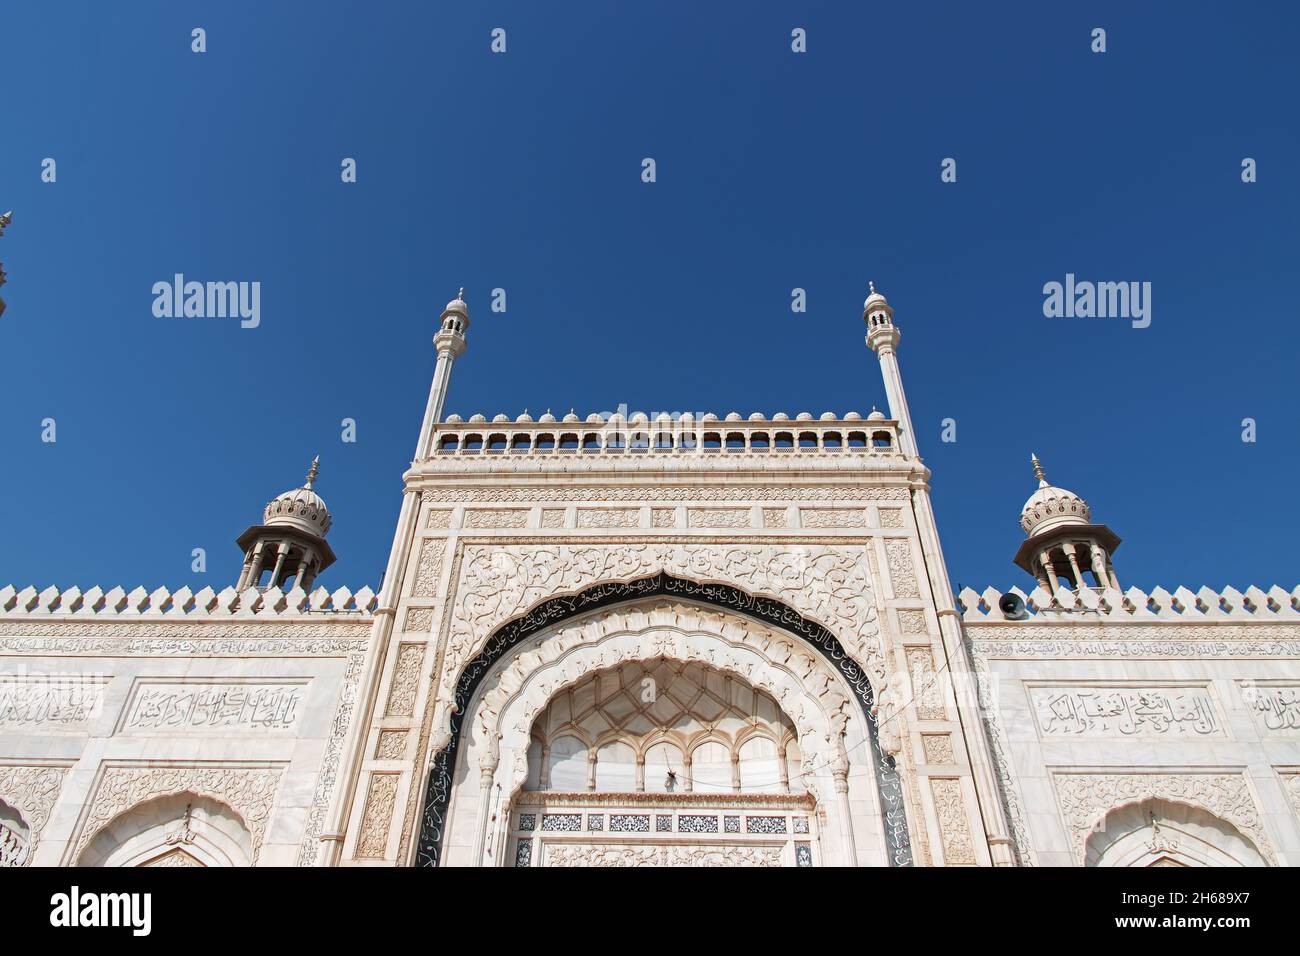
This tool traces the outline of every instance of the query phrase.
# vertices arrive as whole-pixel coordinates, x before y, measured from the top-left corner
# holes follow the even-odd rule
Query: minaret
[[[1021,525],[1027,537],[1014,558],[1015,563],[1038,580],[1039,585],[1052,594],[1060,587],[1060,577],[1065,577],[1074,591],[1086,585],[1085,570],[1093,575],[1093,588],[1120,590],[1112,557],[1121,540],[1108,526],[1091,523],[1091,512],[1087,503],[1074,492],[1048,484],[1041,462],[1031,452],[1031,462],[1038,487],[1022,508]]]
[[[379,591],[361,683],[357,695],[359,706],[352,720],[337,777],[341,782],[332,799],[321,838],[329,844],[328,851],[320,855],[319,866],[333,866],[339,861],[350,812],[357,795],[357,768],[365,759],[367,738],[385,659],[396,652],[400,639],[400,631],[395,632],[395,618],[404,568],[417,542],[417,524],[421,494],[419,484],[411,477],[430,453],[434,430],[442,418],[453,362],[467,349],[466,334],[470,324],[469,312],[462,287],[456,298],[448,302],[440,317],[440,327],[433,340],[437,353],[437,363],[414,457],[414,468],[407,473],[402,503],[386,568]]]
[[[884,296],[869,282],[870,293],[864,304],[863,319],[867,326],[866,342],[879,359],[891,416],[897,423],[900,451],[913,460],[909,482],[911,501],[922,552],[922,568],[933,598],[946,667],[954,677],[953,690],[978,799],[978,806],[992,864],[1005,867],[1015,862],[1008,825],[1001,805],[988,739],[978,718],[979,704],[974,689],[974,668],[962,637],[960,614],[956,610],[929,492],[929,469],[920,461],[896,352],[901,333],[893,323],[893,312]]]
[[[914,437],[910,415],[902,383],[896,350],[901,334],[893,322],[893,312],[885,297],[876,290],[873,282],[869,282],[870,294],[864,304],[863,319],[867,326],[866,342],[878,356],[891,415],[898,423],[900,451],[915,458],[919,453]]]
[[[303,486],[281,494],[265,506],[263,524],[249,527],[236,541],[244,553],[244,561],[237,587],[239,591],[252,587],[280,588],[292,577],[294,586],[308,591],[316,576],[335,561],[335,556],[325,538],[333,521],[324,501],[313,489],[319,466],[318,455],[312,463]],[[271,576],[263,586],[262,577],[268,570]]]
[[[433,428],[441,420],[454,361],[463,354],[467,346],[465,335],[470,325],[468,306],[464,300],[464,289],[460,288],[456,298],[450,301],[440,316],[441,327],[432,340],[438,355],[426,411],[415,455],[417,461],[427,457]]]

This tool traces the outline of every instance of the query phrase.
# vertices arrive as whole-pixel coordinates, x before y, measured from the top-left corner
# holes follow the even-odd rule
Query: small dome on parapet
[[[748,417],[748,421],[762,421],[766,420],[764,414],[760,412],[752,412]]]
[[[492,422],[495,423],[508,423],[510,420],[509,416],[508,416],[503,413],[498,413],[493,417]]]
[[[813,417],[811,413],[805,411],[797,414],[795,421],[812,421]]]
[[[580,421],[580,420],[576,413],[572,410],[563,417],[563,422],[568,423],[575,423]]]
[[[849,411],[843,416],[843,420],[848,421],[861,421],[861,415],[855,411]]]
[[[789,417],[786,413],[782,412],[776,412],[771,419],[774,421],[790,421]]]
[[[451,424],[455,424],[462,423],[463,419],[459,414],[454,413],[447,416],[444,423]]]
[[[516,423],[532,423],[534,420],[526,411],[515,418]]]
[[[742,419],[739,413],[734,411],[726,414],[725,421],[730,422],[740,422]]]
[[[1090,509],[1086,502],[1074,492],[1051,485],[1046,480],[1044,471],[1037,457],[1031,455],[1035,476],[1039,481],[1038,488],[1025,503],[1021,517],[1022,530],[1029,536],[1065,525],[1088,525],[1091,519]]]
[[[480,413],[476,413],[471,416],[468,423],[482,423],[486,422],[486,417]]]
[[[538,421],[541,423],[556,423],[556,418],[549,411],[540,416]]]
[[[638,411],[633,413],[628,420],[630,424],[643,424],[648,423],[649,420],[647,415],[643,412]]]
[[[659,423],[672,423],[672,416],[665,412],[661,412],[656,416],[655,421]]]
[[[313,460],[304,485],[281,494],[267,504],[264,510],[264,524],[275,526],[290,526],[324,538],[332,524],[332,518],[323,499],[312,489],[318,474],[319,456]]]
[[[867,417],[867,421],[884,421],[888,419],[885,414],[873,406],[871,413]]]
[[[717,422],[718,418],[716,414],[710,412],[708,413],[704,413],[701,419],[702,422]]]
[[[825,421],[833,421],[838,419],[836,413],[829,411],[820,414],[820,420]]]
[[[598,424],[602,423],[606,420],[598,413],[594,412],[587,415],[585,420],[587,423]]]

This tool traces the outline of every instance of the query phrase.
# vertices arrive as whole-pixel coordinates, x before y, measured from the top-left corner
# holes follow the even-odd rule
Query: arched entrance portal
[[[448,744],[433,757],[418,859],[422,865],[513,865],[528,806],[545,807],[558,792],[581,807],[549,825],[573,827],[576,812],[585,833],[592,814],[608,817],[611,812],[586,809],[598,802],[611,807],[616,792],[628,807],[673,804],[672,814],[651,809],[642,813],[652,831],[669,815],[676,834],[679,816],[709,801],[722,836],[738,825],[756,836],[766,827],[787,829],[780,862],[799,862],[795,836],[808,836],[806,854],[830,863],[910,865],[911,859],[901,788],[891,762],[880,753],[867,677],[828,631],[778,603],[719,585],[700,585],[661,575],[630,583],[601,585],[576,595],[550,600],[499,630],[459,677]],[[556,696],[589,686],[593,675],[622,673],[626,664],[637,664],[637,674],[666,665],[698,686],[729,679],[738,698],[717,700],[757,727],[762,696],[771,701],[766,738],[779,750],[778,727],[788,727],[784,791],[780,761],[755,740],[744,754],[768,760],[769,792],[744,794],[744,777],[714,775],[731,789],[697,790],[692,750],[692,790],[675,792],[672,801],[647,789],[637,790],[636,749],[632,750],[631,788],[603,792],[598,770],[592,788],[557,790],[540,788],[544,763],[539,763],[530,789],[530,746],[537,761],[543,758],[534,730],[540,716],[551,721],[564,712]],[[646,723],[641,756],[650,761],[666,759],[665,750],[649,751],[666,730]],[[587,743],[597,746],[595,765],[601,767],[601,744],[621,744],[610,725]],[[715,736],[716,748],[700,752],[705,764],[720,758],[724,742]],[[711,717],[678,708],[674,720]],[[677,862],[665,850],[646,862]],[[790,750],[798,753],[798,774],[790,774]],[[533,824],[545,827],[545,809],[537,810]],[[710,827],[706,819],[688,821],[687,826]],[[619,767],[612,750],[604,764]],[[750,862],[771,862],[768,851]],[[732,832],[726,846],[743,844]],[[576,851],[551,856],[555,864]],[[764,800],[774,812],[757,813]],[[734,736],[725,746],[745,746]],[[718,861],[706,854],[693,862]]]
[[[774,699],[742,679],[707,665],[658,658],[595,672],[556,693],[534,722],[529,743],[527,778],[515,798],[504,862],[522,866],[614,865],[618,866],[693,865],[746,866],[813,865],[817,840],[816,800],[805,786],[796,727]]]

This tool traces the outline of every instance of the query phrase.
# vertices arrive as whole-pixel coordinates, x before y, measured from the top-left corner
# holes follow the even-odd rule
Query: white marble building
[[[868,344],[881,363],[890,414],[671,416],[442,418],[453,365],[465,350],[470,311],[460,295],[442,313],[434,378],[381,591],[312,588],[334,558],[314,464],[305,484],[278,497],[240,538],[245,566],[225,591],[0,588],[0,865],[602,866],[1283,865],[1300,863],[1300,591],[1121,591],[1113,558],[1119,540],[1076,495],[1040,480],[1021,517],[1027,540],[1015,560],[1038,583],[1032,592],[952,594],[899,370],[893,310],[874,287],[864,309]]]

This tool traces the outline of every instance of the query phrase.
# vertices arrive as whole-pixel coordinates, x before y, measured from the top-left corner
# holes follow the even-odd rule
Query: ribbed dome
[[[468,317],[468,307],[463,297],[464,290],[462,288],[458,293],[457,297],[447,303],[444,312],[457,312]]]
[[[1033,455],[1031,459],[1034,466],[1035,475],[1039,480],[1039,487],[1026,502],[1022,510],[1021,521],[1022,528],[1029,536],[1067,525],[1088,525],[1091,519],[1090,509],[1086,501],[1071,491],[1051,485],[1047,482],[1040,461]]]
[[[264,510],[264,524],[271,525],[289,526],[323,537],[327,534],[333,520],[324,501],[312,488],[318,473],[318,456],[313,462],[304,486],[285,492],[269,502]]]

